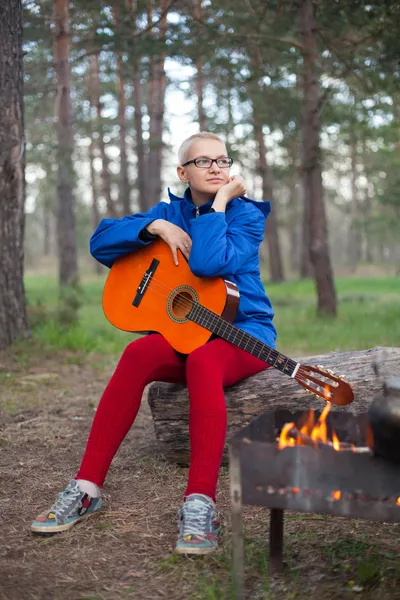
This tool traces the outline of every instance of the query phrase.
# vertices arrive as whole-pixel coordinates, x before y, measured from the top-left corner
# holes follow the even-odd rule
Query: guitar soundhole
[[[178,319],[182,319],[186,317],[192,306],[193,298],[188,292],[180,292],[173,298],[172,303],[172,310],[174,314]]]
[[[177,288],[169,295],[167,303],[167,311],[168,315],[174,322],[182,324],[188,322],[189,320],[187,316],[191,309],[194,302],[198,302],[198,296],[196,292],[193,288],[186,286],[181,286]]]

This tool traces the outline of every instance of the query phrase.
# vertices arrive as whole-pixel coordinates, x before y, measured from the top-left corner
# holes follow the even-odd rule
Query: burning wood
[[[330,403],[327,404],[316,423],[315,422],[314,410],[310,410],[305,424],[299,430],[293,422],[285,424],[281,431],[278,441],[278,448],[282,449],[288,446],[311,446],[316,449],[326,445],[337,451],[351,451],[357,453],[372,453],[371,449],[367,446],[357,447],[353,444],[345,442],[340,442],[334,429],[332,429],[332,440],[328,439],[328,433],[326,419],[331,407]]]
[[[323,442],[314,439],[296,428],[294,423],[287,423],[282,430],[280,438],[277,439],[280,450],[288,446],[311,446],[316,450],[323,446],[327,446],[333,448],[338,451],[351,451],[357,453],[372,453],[371,449],[366,446],[361,446],[357,447],[353,444],[344,442],[339,442],[338,440]]]

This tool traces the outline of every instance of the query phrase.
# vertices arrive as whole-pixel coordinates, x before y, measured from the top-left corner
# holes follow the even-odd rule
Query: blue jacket
[[[139,236],[142,230],[155,219],[164,219],[182,228],[192,238],[192,246],[189,260],[189,267],[196,276],[203,277],[220,276],[235,283],[240,291],[240,304],[234,324],[262,341],[275,348],[276,331],[272,321],[274,313],[261,281],[258,250],[263,238],[266,218],[270,211],[270,203],[253,201],[243,196],[229,201],[225,213],[219,212],[208,213],[212,201],[200,207],[196,219],[196,208],[191,199],[190,187],[181,199],[168,190],[170,202],[160,202],[145,213],[139,213],[120,219],[103,219],[90,239],[90,252],[104,266],[111,267],[116,259],[152,242],[142,240]]]

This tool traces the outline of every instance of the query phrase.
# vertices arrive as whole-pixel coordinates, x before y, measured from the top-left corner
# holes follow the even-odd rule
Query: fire
[[[326,419],[331,409],[331,403],[328,401],[318,420],[315,423],[315,415],[313,410],[310,410],[305,423],[297,428],[294,422],[286,423],[281,431],[278,443],[279,450],[288,446],[292,447],[300,445],[310,445],[317,449],[319,443],[330,445],[337,451],[343,450],[342,446],[334,429],[332,429],[332,439],[329,439],[328,430]],[[347,444],[346,450],[349,445]]]
[[[279,450],[280,449],[282,449],[287,446],[294,446],[296,445],[296,441],[292,438],[289,437],[288,433],[291,429],[295,427],[294,421],[289,423],[285,424],[283,428],[282,429],[278,443]]]
[[[341,496],[341,491],[339,490],[337,490],[332,492],[332,496],[334,500],[340,500]]]
[[[398,506],[400,506],[400,497],[398,497],[396,504]]]

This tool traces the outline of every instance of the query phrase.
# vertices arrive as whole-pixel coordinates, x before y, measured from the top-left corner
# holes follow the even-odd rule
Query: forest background
[[[4,250],[20,264],[23,239],[26,271],[57,272],[60,288],[59,321],[66,325],[78,321],[78,307],[84,303],[79,283],[84,273],[105,273],[88,255],[88,239],[102,217],[119,217],[147,209],[167,196],[168,185],[178,194],[183,190],[175,175],[177,148],[184,138],[200,129],[222,134],[235,161],[234,171],[244,175],[249,195],[260,201],[270,199],[273,207],[261,253],[266,281],[276,284],[287,280],[313,278],[319,315],[337,316],[338,301],[334,275],[374,274],[398,276],[400,260],[399,226],[398,45],[395,24],[399,9],[397,3],[363,2],[221,2],[166,0],[95,2],[23,2],[24,130],[21,140],[3,127],[3,138],[26,165],[26,199],[20,184],[18,245]],[[11,311],[0,305],[0,316],[9,333],[1,333],[0,347],[8,344],[27,330],[24,292],[19,283],[21,268],[14,270],[16,303]],[[31,310],[31,322],[40,311]],[[36,296],[29,302],[42,303]]]
[[[275,309],[279,349],[290,356],[400,345],[400,92],[399,2],[300,0],[112,0],[3,0],[0,16],[0,450],[2,457],[2,550],[0,554],[0,598],[196,598],[212,600],[232,598],[229,521],[216,559],[182,563],[169,553],[175,539],[175,514],[185,482],[186,471],[170,466],[157,454],[150,414],[144,402],[137,423],[115,459],[104,496],[108,510],[99,521],[66,536],[40,541],[29,536],[29,522],[62,489],[80,458],[97,402],[122,350],[132,337],[111,327],[102,313],[101,295],[107,271],[90,257],[87,242],[101,218],[133,214],[166,199],[168,185],[177,194],[184,192],[175,175],[178,145],[189,135],[203,129],[222,135],[234,160],[233,172],[244,175],[249,197],[273,202],[261,251],[263,281]],[[286,523],[286,573],[280,581],[268,578],[264,536],[269,522],[265,511],[253,509],[246,512],[246,582],[254,598],[353,598],[392,600],[400,590],[399,526],[292,514]],[[222,471],[219,505],[229,515],[228,476]]]

